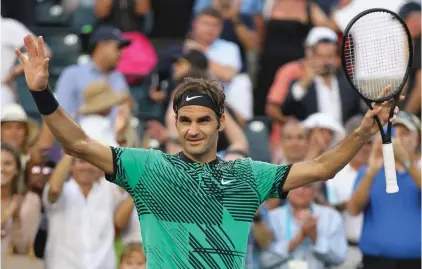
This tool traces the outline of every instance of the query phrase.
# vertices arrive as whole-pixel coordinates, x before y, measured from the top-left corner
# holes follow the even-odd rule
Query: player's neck
[[[205,163],[209,163],[215,161],[217,157],[216,151],[211,151],[207,153],[199,155],[197,155],[189,154],[188,152],[184,151],[183,152],[183,153],[186,157],[195,162],[199,162],[202,166]]]

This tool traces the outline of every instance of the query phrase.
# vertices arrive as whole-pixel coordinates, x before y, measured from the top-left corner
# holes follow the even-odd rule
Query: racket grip
[[[384,144],[382,145],[383,153],[384,164],[386,183],[386,192],[389,193],[396,193],[400,190],[399,189],[397,182],[396,170],[395,165],[395,161],[393,145],[392,143],[387,143],[389,144]]]

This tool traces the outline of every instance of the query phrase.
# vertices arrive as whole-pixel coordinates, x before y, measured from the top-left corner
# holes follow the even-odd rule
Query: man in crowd
[[[394,194],[388,194],[385,190],[385,177],[383,157],[380,139],[374,144],[368,162],[368,166],[360,170],[356,179],[354,192],[348,204],[348,211],[353,217],[363,212],[363,229],[359,244],[363,257],[363,269],[389,268],[394,269],[421,269],[421,181],[420,160],[415,158],[414,154],[418,145],[420,122],[416,117],[406,112],[400,112],[397,116],[394,128],[396,137],[393,141],[398,183],[400,191]]]
[[[50,178],[49,183],[44,190],[43,197],[43,203],[45,207],[48,224],[48,235],[45,253],[45,264],[47,269],[53,269],[57,268],[68,269],[78,268],[85,269],[116,269],[116,257],[114,247],[114,212],[121,199],[120,191],[114,186],[107,183],[104,178],[104,173],[96,167],[83,160],[74,158],[64,154]],[[70,172],[71,178],[67,179]]]
[[[274,233],[274,239],[270,248],[272,252],[279,255],[268,257],[262,257],[270,264],[275,266],[278,261],[279,267],[271,267],[283,269],[298,268],[321,269],[331,266],[340,264],[345,260],[347,253],[347,245],[344,232],[342,219],[339,213],[330,207],[318,205],[313,202],[317,192],[317,188],[314,183],[292,190],[289,194],[286,205],[275,209],[270,212],[270,223]]]
[[[361,114],[361,100],[358,94],[353,91],[343,75],[338,68],[339,64],[338,49],[337,40],[329,39],[324,39],[316,43],[312,48],[312,60],[309,65],[306,65],[304,76],[290,87],[289,92],[282,106],[282,111],[283,115],[292,116],[302,120],[317,112],[323,112],[332,115],[338,123],[343,124],[354,115]]]

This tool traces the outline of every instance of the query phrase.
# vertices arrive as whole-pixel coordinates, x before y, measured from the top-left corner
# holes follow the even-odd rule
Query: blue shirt
[[[398,172],[397,175],[398,184],[400,189],[398,193],[392,194],[386,193],[386,186],[384,169],[382,167],[375,177],[370,192],[370,196],[368,204],[364,211],[364,220],[362,233],[360,241],[360,248],[363,254],[399,259],[421,258],[421,193],[408,172]],[[362,179],[367,169],[365,166],[358,173],[355,183],[355,189]]]
[[[242,0],[241,8],[240,13],[245,14],[253,14],[262,13],[263,9],[263,0]],[[212,0],[196,0],[195,2],[194,9],[194,13],[198,13],[203,9],[211,5],[212,4]]]
[[[301,225],[294,219],[289,202],[285,205],[272,210],[269,214],[271,226],[273,229],[274,239],[270,247],[271,252],[278,254],[277,256],[270,256],[263,258],[270,265],[279,263],[283,265],[275,268],[284,269],[288,269],[287,260],[299,260],[306,261],[309,269],[324,269],[331,265],[339,265],[344,262],[347,256],[347,252],[348,248],[345,234],[343,221],[339,212],[329,207],[313,204],[311,206],[312,215],[318,217],[317,224],[317,239],[314,245],[308,238],[304,241],[291,252],[288,252],[288,246],[291,240],[295,238],[301,229]]]
[[[112,90],[118,92],[127,91],[129,88],[123,75],[117,71],[113,71],[107,74],[104,73],[97,68],[94,63],[90,61],[89,63],[78,65],[73,65],[66,68],[60,76],[57,82],[55,92],[57,99],[61,106],[69,115],[78,110],[83,103],[83,92],[88,85],[99,80],[107,80]],[[112,112],[112,117],[114,117],[117,109],[115,108]]]

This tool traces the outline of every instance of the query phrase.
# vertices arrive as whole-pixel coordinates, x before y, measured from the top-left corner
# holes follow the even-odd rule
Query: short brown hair
[[[210,7],[208,7],[203,9],[197,14],[196,18],[198,18],[205,15],[211,16],[218,19],[218,20],[223,21],[223,17],[221,12],[217,9]]]
[[[215,80],[211,80],[202,78],[196,78],[188,77],[176,87],[174,95],[173,104],[173,109],[176,115],[181,104],[183,96],[188,93],[198,93],[205,94],[209,96],[213,102],[216,109],[217,118],[220,118],[224,112],[225,108],[225,98],[224,89],[223,85],[219,82]]]

